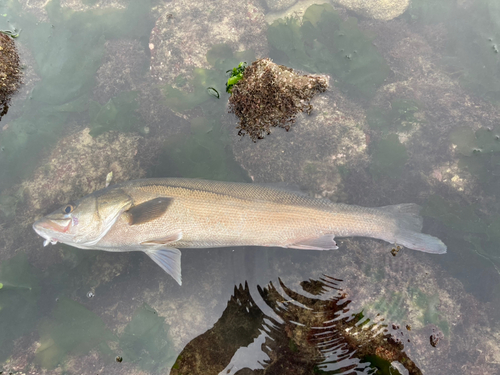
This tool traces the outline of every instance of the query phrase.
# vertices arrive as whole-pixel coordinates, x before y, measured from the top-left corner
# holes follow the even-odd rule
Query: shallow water
[[[0,30],[21,30],[16,42],[23,66],[24,82],[0,122],[0,372],[18,374],[254,374],[400,374],[491,374],[500,372],[500,253],[497,245],[500,239],[500,138],[499,84],[500,6],[493,0],[470,2],[418,0],[392,21],[374,20],[361,11],[347,10],[340,5],[296,6],[286,16],[257,3],[154,1],[100,1],[96,0],[33,2],[9,0],[0,4]],[[345,203],[373,207],[410,202],[423,206],[424,232],[438,237],[449,247],[446,255],[435,255],[404,249],[393,255],[395,246],[371,239],[336,238],[340,249],[320,252],[273,248],[182,249],[182,288],[144,254],[84,251],[60,244],[46,247],[30,227],[34,220],[73,200],[103,187],[110,171],[114,182],[144,177],[184,177],[247,182],[288,182],[299,186],[309,194]],[[227,113],[226,70],[261,57],[313,74],[329,74],[331,89],[312,100],[312,115],[299,114],[290,131],[273,127],[272,134],[256,142],[237,135],[237,118]],[[221,99],[211,96],[206,88],[215,87]]]

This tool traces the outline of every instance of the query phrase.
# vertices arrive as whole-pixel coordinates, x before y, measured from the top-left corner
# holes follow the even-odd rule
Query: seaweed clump
[[[18,88],[21,82],[21,75],[19,58],[13,39],[4,33],[0,33],[0,118],[8,112],[10,97]]]
[[[270,59],[261,59],[254,62],[245,69],[242,79],[232,86],[232,94],[229,99],[230,113],[234,113],[239,118],[238,135],[242,136],[248,134],[254,142],[265,137],[271,133],[271,127],[280,127],[289,131],[296,118],[297,113],[306,111],[309,115],[312,110],[311,99],[316,93],[326,91],[328,84],[327,78],[321,76],[301,75],[297,74],[291,68],[273,63]]]

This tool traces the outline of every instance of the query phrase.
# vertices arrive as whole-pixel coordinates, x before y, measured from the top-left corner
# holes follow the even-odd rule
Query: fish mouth
[[[50,243],[55,245],[59,240],[50,235],[53,233],[63,233],[67,232],[71,224],[72,220],[68,218],[69,219],[53,219],[43,218],[33,224],[33,228],[35,232],[45,240],[43,245],[46,246]]]

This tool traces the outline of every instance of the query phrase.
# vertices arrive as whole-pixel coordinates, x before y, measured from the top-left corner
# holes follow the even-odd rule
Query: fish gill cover
[[[267,33],[269,42],[272,48],[269,56],[279,64],[283,64],[312,73],[331,74],[339,87],[350,95],[370,99],[378,88],[389,75],[390,70],[382,56],[372,44],[372,39],[358,27],[356,18],[351,17],[345,20],[328,4],[310,6],[306,11],[301,21],[294,18],[278,19],[271,24]]]
[[[172,375],[189,374],[214,374],[239,369],[235,374],[275,374],[279,373],[302,374],[348,374],[357,373],[394,375],[404,373],[412,375],[423,374],[405,352],[404,345],[409,339],[407,334],[400,330],[397,324],[390,326],[373,323],[360,312],[356,313],[349,311],[349,301],[347,293],[342,290],[340,280],[325,276],[317,280],[303,281],[301,294],[288,288],[280,279],[278,288],[271,283],[264,288],[258,286],[259,297],[268,305],[281,321],[265,313],[255,304],[247,284],[234,288],[234,293],[221,317],[213,327],[187,344],[171,369]],[[254,358],[256,362],[252,368],[248,367],[248,358]],[[239,356],[234,354],[244,348],[248,350]],[[237,362],[238,358],[245,358],[246,365]],[[253,349],[265,356],[256,358]],[[255,349],[250,347],[257,342]]]

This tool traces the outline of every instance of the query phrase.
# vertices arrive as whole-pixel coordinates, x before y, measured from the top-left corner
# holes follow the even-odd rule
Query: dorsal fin
[[[173,198],[164,197],[160,197],[142,203],[138,205],[132,207],[127,211],[126,211],[130,225],[136,225],[143,224],[152,220],[156,219],[164,214],[172,202]]]

